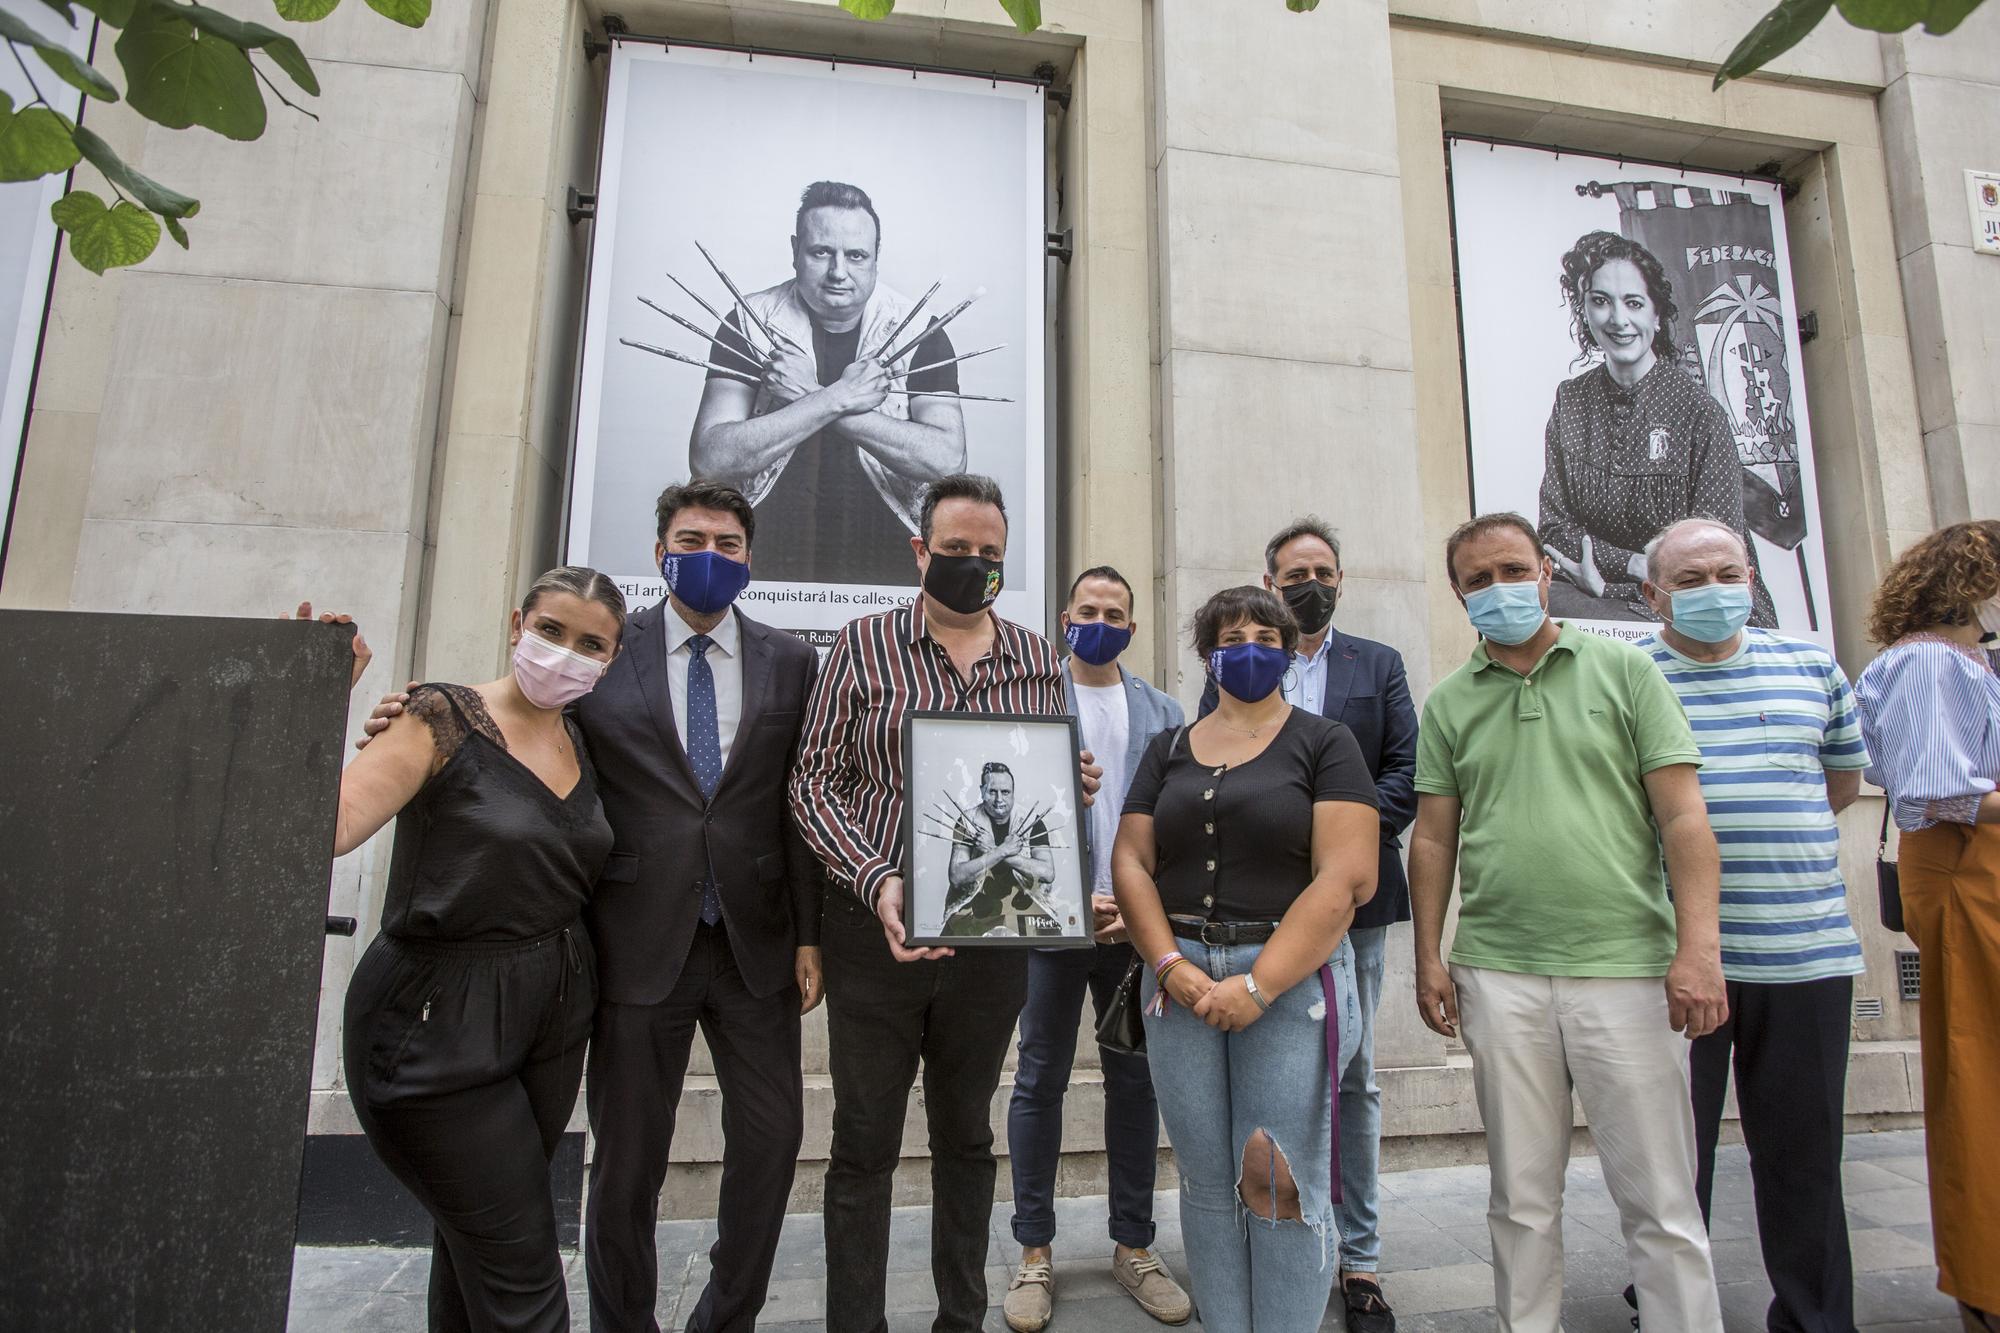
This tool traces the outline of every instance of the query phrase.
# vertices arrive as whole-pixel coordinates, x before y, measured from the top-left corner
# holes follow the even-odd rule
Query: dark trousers
[[[828,1333],[883,1333],[893,1180],[900,1156],[908,1098],[921,1060],[932,1177],[932,1270],[939,1303],[933,1333],[973,1333],[981,1327],[987,1304],[985,1267],[996,1174],[990,1106],[1026,988],[1026,959],[1017,948],[968,948],[947,959],[898,964],[891,956],[879,922],[844,889],[829,892],[822,929],[834,1102],[832,1145],[824,1190]]]
[[[1853,1278],[1841,1182],[1844,1085],[1850,1038],[1852,977],[1793,983],[1728,983],[1729,1022],[1692,1045],[1690,1074],[1698,1153],[1697,1191],[1705,1221],[1709,1215],[1717,1138],[1733,1060],[1743,1134],[1748,1147],[1760,1243],[1774,1298],[1766,1317],[1770,1333],[1853,1333]]]
[[[1100,1019],[1137,955],[1129,944],[1099,945],[1092,948],[1036,951],[1029,955],[1027,999],[1020,1017],[1017,1070],[1008,1114],[1008,1144],[1015,1199],[1012,1228],[1015,1240],[1025,1247],[1049,1246],[1055,1237],[1054,1192],[1061,1145],[1062,1103],[1071,1078],[1084,996],[1087,990]],[[1155,1233],[1152,1212],[1159,1119],[1148,1062],[1143,1054],[1100,1049],[1104,1099],[1103,1134],[1109,1174],[1109,1231],[1114,1243],[1138,1249],[1152,1245]]]
[[[748,1333],[764,1304],[803,1133],[800,997],[794,986],[760,999],[746,989],[723,927],[699,926],[676,986],[665,1001],[651,1005],[600,1004],[590,1053],[587,1107],[594,1138],[586,1232],[586,1259],[593,1333],[656,1333],[657,1271],[655,1240],[657,1209],[695,1029],[699,1025],[711,1053],[722,1096],[723,1164],[709,1282],[686,1324],[691,1333]]]
[[[344,1052],[350,1095],[362,1128],[382,1161],[432,1216],[435,1225],[428,1303],[431,1333],[568,1333],[569,1313],[549,1179],[549,1165],[574,1106],[583,1071],[595,980],[581,927],[560,937],[529,945],[431,945],[378,936],[358,965],[347,994]]]

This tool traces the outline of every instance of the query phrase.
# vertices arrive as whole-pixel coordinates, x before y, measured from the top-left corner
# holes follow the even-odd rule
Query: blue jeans
[[[1011,1226],[1015,1240],[1025,1247],[1050,1246],[1055,1235],[1054,1194],[1061,1144],[1063,1098],[1070,1081],[1084,996],[1088,989],[1099,1017],[1137,955],[1129,944],[1099,945],[1092,948],[1037,951],[1028,956],[1028,997],[1019,1019],[1019,1059],[1008,1115],[1008,1139],[1015,1203]],[[1151,1246],[1155,1233],[1152,1210],[1160,1124],[1146,1055],[1100,1049],[1104,1097],[1104,1140],[1109,1172],[1109,1231],[1113,1242],[1135,1249]]]
[[[1272,1001],[1269,1011],[1241,1032],[1225,1033],[1209,1027],[1178,1003],[1145,1020],[1150,1059],[1161,1115],[1172,1143],[1181,1177],[1181,1220],[1193,1294],[1207,1333],[1307,1333],[1320,1327],[1336,1272],[1327,1244],[1337,1219],[1331,1199],[1333,1090],[1326,1049],[1325,1004],[1319,978],[1313,974]],[[1299,1194],[1300,1220],[1281,1220],[1249,1212],[1237,1191],[1247,1142],[1261,1129],[1289,1166]],[[1352,949],[1345,938],[1332,956],[1340,1030],[1339,1063],[1344,1070],[1358,1045],[1360,1021]],[[1175,946],[1192,962],[1217,979],[1250,971],[1262,945],[1213,946],[1178,939]],[[1148,1007],[1156,988],[1149,976],[1142,987]]]
[[[1381,1130],[1381,1096],[1375,1076],[1374,1027],[1384,976],[1387,926],[1350,930],[1348,938],[1353,950],[1359,1017],[1355,1025],[1357,1046],[1342,1075],[1339,1090],[1342,1190],[1339,1212],[1342,1270],[1375,1273],[1380,1264],[1379,1207],[1379,1153]]]

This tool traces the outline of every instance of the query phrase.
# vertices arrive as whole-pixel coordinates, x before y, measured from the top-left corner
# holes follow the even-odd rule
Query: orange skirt
[[[1898,857],[1906,923],[1921,957],[1920,1023],[1929,1186],[1941,1291],[1988,1313],[2000,1311],[2000,826],[1942,823],[1902,837]]]

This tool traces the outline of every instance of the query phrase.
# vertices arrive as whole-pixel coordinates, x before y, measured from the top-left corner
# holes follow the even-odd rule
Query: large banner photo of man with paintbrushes
[[[746,611],[824,647],[845,622],[914,595],[921,498],[932,479],[971,470],[1000,481],[1012,527],[999,614],[1033,626],[1046,620],[1045,262],[1044,111],[1040,87],[999,79],[621,39],[612,54],[588,286],[565,541],[568,559],[615,573],[630,599],[660,596],[651,497],[671,481],[718,481],[742,491],[756,512]]]

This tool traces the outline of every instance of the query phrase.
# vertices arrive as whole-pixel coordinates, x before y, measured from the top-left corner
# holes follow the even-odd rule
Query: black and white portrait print
[[[905,874],[905,926],[912,941],[959,945],[972,943],[1087,944],[1092,923],[1084,884],[1074,728],[1069,718],[1005,718],[960,714],[913,714],[906,729],[906,797],[909,822]]]
[[[1641,596],[1645,545],[1671,523],[1695,515],[1723,522],[1743,535],[1753,566],[1751,623],[1831,644],[1826,581],[1781,195],[1774,183],[1461,138],[1450,148],[1474,509],[1519,511],[1537,523],[1554,570],[1549,609],[1558,617],[1628,639],[1647,634],[1655,618]]]
[[[592,252],[566,547],[570,560],[616,573],[630,597],[658,595],[650,498],[672,480],[722,481],[748,496],[756,514],[746,611],[824,644],[845,621],[914,595],[918,575],[912,545],[925,486],[937,477],[968,470],[996,477],[1008,502],[1011,541],[1001,615],[1041,624],[1045,599],[1043,102],[1040,88],[983,79],[625,41],[613,48]]]

